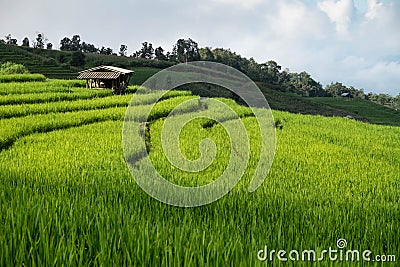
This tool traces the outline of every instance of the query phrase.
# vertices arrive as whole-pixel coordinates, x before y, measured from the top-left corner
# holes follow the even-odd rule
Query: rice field
[[[46,78],[44,75],[40,74],[9,74],[5,75],[0,75],[0,83],[19,82],[31,82],[35,81],[38,82],[42,82],[46,80]]]
[[[237,113],[246,129],[250,143],[250,159],[242,180],[229,194],[214,203],[196,208],[179,208],[164,204],[147,195],[136,183],[126,165],[122,148],[122,130],[126,108],[133,94],[118,97],[105,90],[88,90],[78,87],[80,83],[53,80],[42,82],[0,84],[0,266],[94,266],[284,266],[397,266],[400,258],[400,127],[372,125],[342,118],[302,115],[273,111],[275,121],[279,121],[283,129],[277,129],[277,148],[273,165],[263,184],[253,193],[248,193],[248,186],[258,160],[260,135],[254,118],[248,108],[240,106],[230,100],[222,99]],[[204,185],[218,177],[228,163],[230,150],[229,139],[222,125],[205,119],[197,119],[185,125],[180,134],[179,142],[183,155],[192,160],[200,157],[199,143],[205,138],[213,140],[218,149],[215,158],[210,167],[199,173],[186,173],[170,165],[161,148],[161,132],[166,117],[177,106],[190,100],[175,116],[178,120],[186,114],[208,112],[196,97],[185,91],[171,91],[158,102],[152,111],[145,135],[150,159],[158,171],[170,181],[185,186]],[[280,262],[275,254],[280,250],[315,250],[319,255],[323,250],[336,249],[338,239],[346,239],[348,250],[371,251],[370,261],[331,261],[326,258],[321,262],[300,261]],[[163,92],[148,92],[136,96],[137,109],[129,118],[139,124],[146,120],[144,109]],[[265,248],[276,251],[272,261],[258,259],[259,252]],[[395,256],[397,262],[376,262],[375,255]],[[129,152],[136,160],[145,154],[143,148],[133,148]],[[236,120],[221,113],[222,124],[231,124]]]

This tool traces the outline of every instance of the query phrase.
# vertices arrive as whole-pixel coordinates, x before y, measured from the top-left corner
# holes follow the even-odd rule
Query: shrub
[[[126,94],[136,93],[136,91],[141,87],[138,85],[133,85],[135,86],[130,86],[126,88],[125,93]]]
[[[24,74],[29,73],[25,66],[21,64],[18,64],[10,62],[7,62],[0,65],[0,73],[1,75],[14,74]]]

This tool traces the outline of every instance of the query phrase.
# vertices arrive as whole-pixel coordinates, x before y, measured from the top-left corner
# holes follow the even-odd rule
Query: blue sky
[[[79,34],[84,41],[100,46],[109,46],[118,51],[120,44],[127,44],[130,54],[139,49],[142,42],[148,41],[169,51],[178,38],[192,38],[202,46],[229,48],[246,57],[252,57],[261,63],[273,59],[283,67],[298,72],[305,70],[324,85],[337,81],[363,89],[367,92],[382,93],[396,95],[400,94],[400,32],[397,27],[400,23],[400,1],[396,0],[206,0],[199,1],[183,0],[124,1],[120,0],[109,1],[103,0],[71,0],[66,2],[57,0],[0,0],[0,37],[10,33],[20,42],[26,35],[32,41],[38,32],[43,32],[56,48],[63,37]]]

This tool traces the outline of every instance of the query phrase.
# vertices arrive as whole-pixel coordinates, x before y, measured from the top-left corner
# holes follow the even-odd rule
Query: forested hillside
[[[396,97],[384,94],[365,93],[363,89],[359,89],[352,86],[347,86],[339,82],[332,83],[324,87],[321,83],[312,78],[310,74],[304,71],[298,73],[292,72],[287,68],[283,68],[277,62],[270,60],[263,63],[258,63],[252,58],[248,59],[228,49],[207,47],[201,48],[193,39],[178,39],[171,51],[167,51],[161,47],[154,48],[151,42],[143,42],[142,47],[131,55],[127,55],[127,46],[122,44],[118,53],[109,48],[104,47],[98,48],[92,44],[82,41],[79,35],[75,35],[71,38],[65,37],[60,42],[60,50],[52,50],[53,44],[45,42],[44,36],[39,34],[31,48],[26,37],[22,42],[22,46],[17,46],[17,40],[8,35],[5,40],[0,40],[0,63],[10,61],[25,65],[30,72],[43,74],[49,78],[64,78],[68,79],[75,78],[80,70],[101,65],[113,65],[134,70],[136,74],[131,81],[131,84],[140,84],[159,70],[169,67],[175,64],[201,60],[221,63],[235,68],[248,76],[262,86],[276,91],[292,93],[300,96],[311,97],[342,97],[353,98],[371,101],[398,110],[400,106],[400,94]]]

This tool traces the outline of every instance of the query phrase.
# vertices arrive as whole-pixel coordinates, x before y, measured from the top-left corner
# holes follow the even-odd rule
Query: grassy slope
[[[376,124],[400,126],[400,111],[395,110],[369,101],[358,99],[329,98],[310,98],[310,101],[328,106],[333,108],[345,110],[352,113],[357,114],[368,119],[369,122]]]
[[[352,116],[357,120],[369,123],[383,125],[400,126],[400,112],[390,108],[368,101],[359,99],[355,99],[323,97],[315,98],[303,97],[290,93],[286,93],[261,87],[260,86],[272,109],[287,111],[293,113],[316,115],[344,117],[348,115]]]
[[[375,254],[400,254],[399,231],[400,157],[399,142],[400,128],[371,125],[345,119],[274,112],[275,118],[284,121],[284,129],[277,131],[278,139],[275,161],[264,184],[252,195],[246,191],[250,178],[248,174],[231,193],[215,203],[199,208],[183,209],[165,205],[151,198],[138,187],[128,172],[121,150],[121,134],[123,109],[104,107],[107,113],[116,115],[105,121],[99,110],[90,113],[100,119],[60,129],[50,120],[40,120],[48,126],[20,136],[12,146],[0,152],[0,265],[50,265],[54,264],[91,265],[183,266],[245,266],[262,265],[257,260],[257,251],[267,245],[271,249],[336,249],[336,239],[346,238],[349,248],[362,250],[369,249]],[[66,114],[56,111],[46,116],[54,120],[66,120],[66,116],[84,114],[78,111]],[[198,153],[198,145],[184,130],[182,137],[185,144],[193,144],[193,153]],[[221,128],[213,127],[206,131],[200,128],[195,132],[201,135],[210,131],[211,136],[219,136]],[[27,127],[39,116],[25,116],[20,127]],[[252,130],[256,129],[252,118],[245,118],[245,124]],[[158,162],[160,168],[168,174],[164,162]],[[301,108],[303,104],[290,104],[291,108]],[[156,122],[151,128],[154,132],[161,124]],[[372,263],[367,266],[382,266]]]
[[[0,63],[10,61],[21,64],[25,65],[31,73],[40,73],[44,75],[49,78],[65,78],[67,79],[76,78],[77,70],[71,69],[67,66],[62,65],[54,58],[49,55],[45,54],[36,54],[17,46],[4,45],[0,43]]]
[[[339,98],[305,98],[292,94],[284,93],[264,87],[260,83],[260,87],[263,91],[270,105],[273,109],[303,114],[344,117],[349,115],[361,121],[377,124],[395,125],[400,126],[400,117],[399,112],[367,101],[357,100],[347,100]],[[0,44],[0,62],[11,61],[24,64],[32,73],[41,73],[50,78],[65,78],[70,79],[76,78],[77,72],[82,69],[71,68],[64,64],[60,64],[59,59],[61,55],[70,57],[71,52],[52,50],[40,50],[29,48],[24,48]],[[91,67],[103,64],[108,65],[116,65],[132,69],[136,73],[131,77],[130,85],[141,84],[154,74],[161,70],[161,68],[149,67],[145,67],[150,63],[145,60],[113,56],[86,54],[87,67]],[[128,67],[133,63],[132,60],[134,60],[135,67]]]
[[[139,85],[143,84],[146,80],[161,70],[162,69],[147,67],[132,67],[134,68],[130,68],[135,72],[132,77],[130,81],[130,84],[133,85]]]
[[[138,59],[134,62],[139,66],[129,67],[132,63],[133,59],[124,57],[86,54],[87,65],[81,68],[73,68],[66,64],[63,64],[59,61],[61,56],[67,58],[71,57],[71,52],[52,50],[42,50],[5,45],[0,43],[0,63],[8,61],[25,65],[30,72],[44,74],[47,78],[72,79],[77,78],[77,72],[84,69],[100,65],[113,65],[120,66],[131,69],[135,71],[130,84],[141,84],[150,77],[160,70],[160,68],[150,67],[144,66],[149,63],[147,61]],[[139,65],[143,63],[143,67]]]
[[[363,117],[349,111],[343,110],[333,107],[322,104],[309,101],[309,98],[299,96],[295,94],[291,93],[286,93],[274,90],[268,89],[262,89],[263,93],[270,105],[272,109],[291,112],[297,114],[295,113],[314,115],[321,115],[330,117],[334,116],[343,117],[347,115],[351,115],[358,119],[358,120],[365,121]]]

